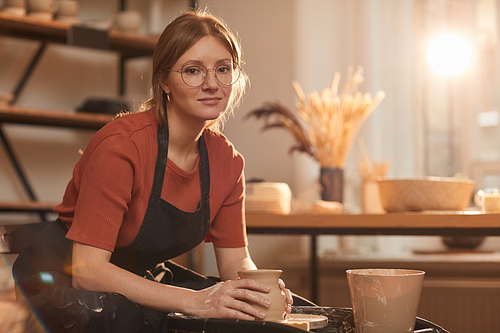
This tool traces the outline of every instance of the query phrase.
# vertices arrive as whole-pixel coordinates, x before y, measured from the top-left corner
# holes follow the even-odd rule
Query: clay
[[[253,304],[252,305],[258,308],[266,314],[264,321],[271,321],[284,320],[286,313],[286,297],[279,287],[278,282],[283,270],[260,269],[258,270],[247,270],[238,272],[241,279],[252,279],[263,283],[269,286],[271,290],[269,293],[264,294],[269,300],[271,304],[268,308],[263,307]]]
[[[425,271],[394,269],[360,269],[360,270],[347,270],[347,276],[357,333],[413,333]]]

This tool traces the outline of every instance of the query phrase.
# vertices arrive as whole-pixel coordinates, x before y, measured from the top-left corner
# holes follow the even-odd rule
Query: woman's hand
[[[259,305],[266,308],[270,306],[270,301],[261,293],[267,293],[271,290],[267,285],[250,279],[237,279],[219,283],[214,286],[195,292],[196,297],[192,300],[190,308],[186,309],[187,314],[196,316],[218,318],[232,318],[246,320],[263,319],[266,315],[256,307],[250,304]]]
[[[293,304],[293,299],[291,291],[285,287],[285,284],[283,280],[281,279],[280,278],[278,283],[281,290],[285,295],[286,297],[286,312],[287,314],[291,313],[291,308]]]

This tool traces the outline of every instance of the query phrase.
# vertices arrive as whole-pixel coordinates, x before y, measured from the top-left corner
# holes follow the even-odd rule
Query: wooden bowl
[[[380,196],[382,206],[387,212],[410,211],[437,210],[462,210],[466,208],[470,202],[475,183],[475,181],[468,179],[445,177],[421,177],[423,178],[405,179],[395,179],[381,178],[377,180],[379,186]]]

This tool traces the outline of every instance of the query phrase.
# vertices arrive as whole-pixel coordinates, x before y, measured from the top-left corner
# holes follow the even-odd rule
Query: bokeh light
[[[437,73],[448,76],[455,76],[463,73],[471,66],[473,59],[473,46],[465,37],[455,34],[449,33],[436,36],[429,44],[427,58],[432,69],[436,71]]]

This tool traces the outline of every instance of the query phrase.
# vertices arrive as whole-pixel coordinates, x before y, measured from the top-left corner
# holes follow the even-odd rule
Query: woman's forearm
[[[79,244],[81,245],[74,246],[73,255],[73,277],[72,282],[74,288],[93,291],[110,292],[115,292],[123,295],[132,301],[146,308],[168,312],[183,312],[183,310],[192,306],[191,301],[194,297],[195,292],[191,290],[163,284],[148,280],[142,277],[121,268],[109,262],[109,258],[102,256],[103,250]]]
[[[238,276],[238,271],[243,270],[257,269],[256,265],[255,265],[250,256],[246,247],[236,248],[223,248],[215,247],[215,251],[219,273],[222,281],[234,279]]]

